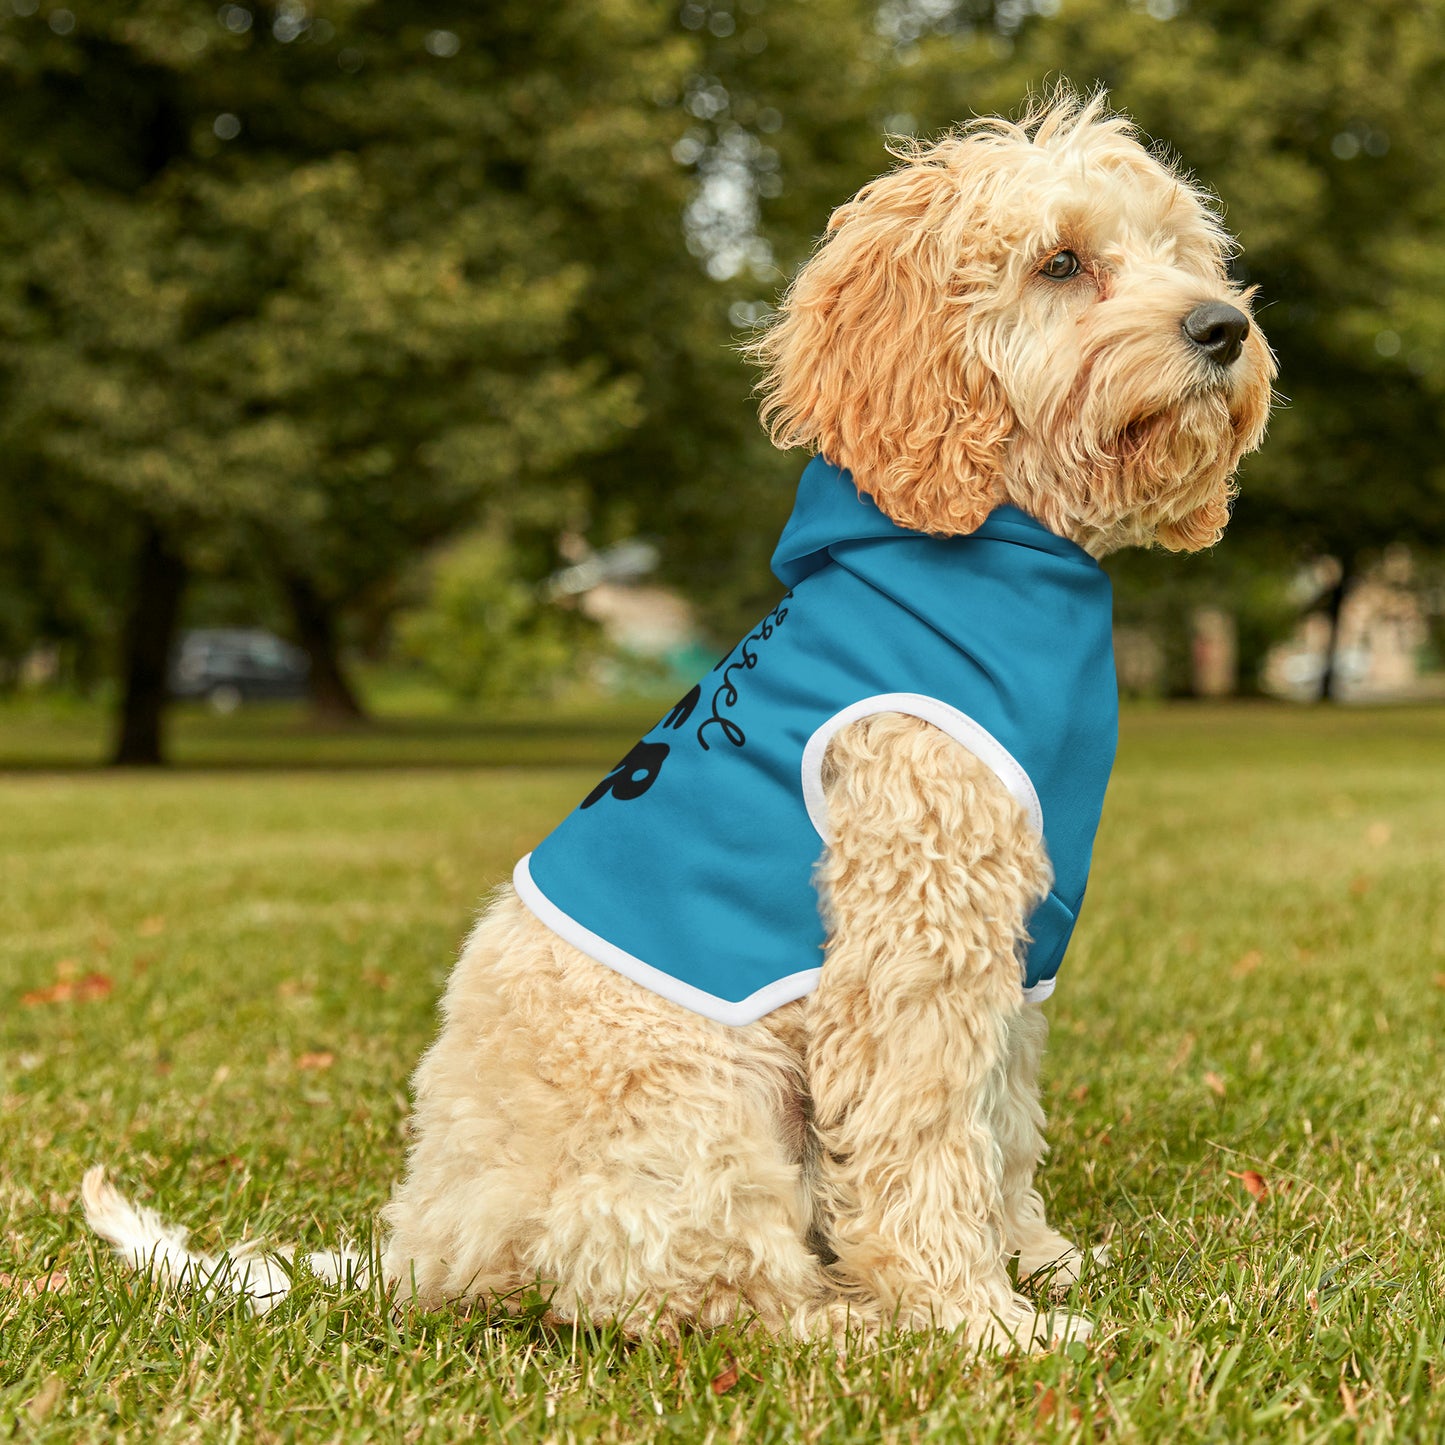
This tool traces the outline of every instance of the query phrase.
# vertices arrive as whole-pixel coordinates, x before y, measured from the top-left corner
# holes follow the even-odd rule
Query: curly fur
[[[851,724],[831,741],[824,777],[832,841],[816,872],[829,938],[817,992],[744,1028],[727,1027],[676,1007],[564,944],[503,888],[471,935],[442,1002],[442,1030],[417,1071],[409,1169],[386,1210],[385,1273],[402,1295],[426,1303],[510,1300],[542,1287],[558,1319],[611,1319],[665,1335],[742,1318],[768,1330],[837,1339],[898,1325],[964,1327],[972,1344],[1037,1346],[1088,1333],[1086,1320],[1043,1315],[1011,1286],[1005,1265],[1074,1278],[1081,1255],[1047,1224],[1034,1176],[1045,1148],[1037,1087],[1045,1020],[1022,996],[1018,963],[1030,912],[1051,878],[1043,843],[992,770],[921,720],[882,714]],[[1128,543],[1206,547],[1226,524],[1233,469],[1264,432],[1274,361],[1256,328],[1232,366],[1209,363],[1182,333],[1183,317],[1204,301],[1249,304],[1224,271],[1230,247],[1215,207],[1102,103],[1059,94],[1017,124],[989,119],[901,153],[902,163],[841,207],[754,352],[765,368],[763,414],[778,445],[820,448],[898,523],[934,534],[966,534],[1006,500],[1098,554]],[[173,1278],[194,1260],[160,1223],[104,1193],[96,1175],[92,1224],[133,1260],[162,1241]],[[1072,280],[1050,281],[1040,267],[1063,248],[1083,263]]]

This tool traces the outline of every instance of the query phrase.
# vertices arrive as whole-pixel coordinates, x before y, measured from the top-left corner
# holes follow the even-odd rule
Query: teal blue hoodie
[[[517,894],[540,919],[586,954],[689,1009],[728,1024],[744,1025],[817,987],[826,939],[812,876],[829,834],[820,772],[828,741],[845,724],[878,711],[915,715],[943,729],[992,768],[1043,836],[1055,872],[1054,888],[1033,913],[1020,962],[1021,986],[1032,999],[1049,994],[1080,908],[1118,733],[1109,579],[1085,551],[1011,506],[1000,507],[970,536],[938,538],[901,528],[858,492],[850,475],[817,457],[806,469],[772,568],[789,591],[771,612],[636,745],[514,872]]]

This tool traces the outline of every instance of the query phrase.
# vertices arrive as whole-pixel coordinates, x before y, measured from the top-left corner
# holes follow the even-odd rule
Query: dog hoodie
[[[883,711],[917,716],[953,737],[995,771],[1044,839],[1054,872],[1054,887],[1030,918],[1020,966],[1025,997],[1047,998],[1078,915],[1118,733],[1110,582],[1089,553],[1012,506],[998,507],[972,535],[940,538],[899,527],[857,490],[850,474],[818,457],[807,467],[771,565],[788,592],[771,612],[622,759],[563,822],[515,867],[514,886],[523,903],[558,935],[599,961],[682,1006],[729,1025],[746,1025],[817,987],[826,935],[812,876],[829,834],[820,770],[830,737],[851,721]]]

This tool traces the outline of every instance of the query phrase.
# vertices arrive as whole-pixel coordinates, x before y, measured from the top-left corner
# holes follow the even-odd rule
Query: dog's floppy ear
[[[762,415],[776,446],[812,446],[841,468],[898,524],[934,534],[972,532],[1002,500],[1001,456],[1014,422],[997,379],[980,358],[970,322],[968,237],[961,204],[968,141],[953,139],[913,155],[906,164],[870,184],[832,216],[828,234],[794,280],[768,330],[748,350],[764,366]]]

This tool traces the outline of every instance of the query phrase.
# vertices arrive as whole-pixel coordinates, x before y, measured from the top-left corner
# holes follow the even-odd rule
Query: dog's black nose
[[[1225,303],[1211,302],[1196,306],[1184,319],[1182,326],[1188,339],[1218,365],[1227,366],[1238,358],[1250,329],[1250,321],[1241,311]]]

